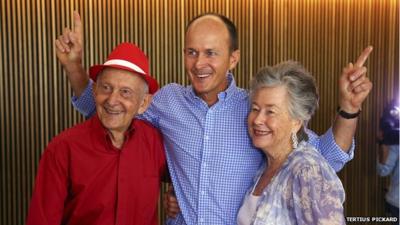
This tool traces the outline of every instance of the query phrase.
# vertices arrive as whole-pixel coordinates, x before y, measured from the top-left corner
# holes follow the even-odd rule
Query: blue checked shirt
[[[143,114],[143,118],[149,121],[163,133],[168,165],[172,181],[181,211],[177,218],[168,220],[166,224],[182,224],[231,225],[236,224],[236,217],[246,191],[252,184],[253,178],[263,162],[263,156],[261,152],[253,147],[247,132],[247,117],[249,110],[249,97],[247,91],[237,87],[232,75],[228,74],[229,86],[225,91],[218,94],[218,102],[210,107],[200,98],[196,96],[191,86],[186,87],[176,84],[169,84],[158,91],[153,98],[152,104],[147,111]],[[336,171],[340,170],[346,162],[353,158],[354,142],[349,154],[343,152],[334,140],[332,131],[330,128],[325,134],[319,137],[313,132],[308,130],[309,142],[316,147]],[[95,106],[91,91],[92,82],[78,100],[74,96],[72,100],[75,107],[87,117],[95,113]]]

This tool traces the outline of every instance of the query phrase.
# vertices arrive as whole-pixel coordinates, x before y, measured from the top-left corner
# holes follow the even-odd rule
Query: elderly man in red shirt
[[[41,159],[27,220],[28,225],[92,224],[103,225],[117,224],[132,225],[136,224],[145,225],[157,225],[157,202],[159,193],[160,179],[165,170],[165,157],[160,133],[148,123],[134,118],[137,114],[144,113],[151,99],[151,95],[158,89],[157,83],[149,74],[148,61],[144,53],[135,45],[128,43],[122,43],[112,52],[104,64],[90,67],[90,76],[96,83],[94,87],[97,115],[90,119],[61,133],[50,142]]]

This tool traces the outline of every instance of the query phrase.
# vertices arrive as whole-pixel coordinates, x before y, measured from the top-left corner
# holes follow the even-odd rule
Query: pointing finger
[[[80,41],[83,34],[83,28],[81,18],[78,12],[76,11],[74,11],[74,31],[80,39]]]
[[[356,67],[362,67],[367,59],[369,55],[372,51],[372,46],[368,46],[368,47],[364,49],[360,56],[358,58],[355,64]]]

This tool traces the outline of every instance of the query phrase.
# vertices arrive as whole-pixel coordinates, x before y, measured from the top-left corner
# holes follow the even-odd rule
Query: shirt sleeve
[[[377,171],[380,176],[386,176],[390,174],[391,174],[395,167],[397,162],[399,159],[399,145],[390,145],[389,148],[388,157],[385,164],[378,163],[380,162],[378,160],[377,165]]]
[[[67,196],[68,179],[66,162],[68,161],[55,154],[56,146],[49,144],[49,145],[42,157],[40,162],[38,172],[36,178],[35,185],[31,201],[27,218],[27,225],[59,225],[62,223],[62,219],[64,207],[64,203]]]
[[[309,139],[309,143],[315,147],[328,162],[333,169],[337,172],[341,170],[347,162],[351,160],[354,156],[354,152],[355,146],[353,138],[352,143],[350,150],[346,152],[335,142],[333,132],[331,127],[326,133],[321,136],[319,136],[311,130],[307,129],[305,130],[308,135]]]
[[[88,118],[94,115],[96,111],[96,107],[94,98],[93,93],[93,81],[90,79],[88,84],[84,91],[80,96],[81,97],[72,96],[72,97],[71,101],[74,108],[83,115],[87,118]]]
[[[159,129],[160,127],[159,122],[160,118],[164,113],[166,111],[166,107],[165,107],[168,103],[168,98],[170,91],[170,86],[172,85],[167,85],[162,88],[155,93],[153,97],[150,105],[144,113],[136,117],[139,119],[145,120],[149,122],[155,127]]]
[[[297,224],[305,224],[309,225],[314,224],[322,225],[341,224],[345,224],[343,208],[344,196],[344,190],[339,180],[333,171],[319,166],[308,166],[310,167],[303,168],[296,172],[293,182],[293,196],[294,212]]]

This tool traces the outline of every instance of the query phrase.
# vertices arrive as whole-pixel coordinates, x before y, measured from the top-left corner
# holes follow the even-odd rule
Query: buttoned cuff
[[[338,145],[337,144],[334,137],[332,127],[331,127],[325,135],[329,135],[330,136],[329,140],[331,140],[331,144],[335,146],[335,148],[340,149],[340,151],[338,151],[338,157],[339,157],[345,161],[345,163],[346,163],[354,158],[355,144],[354,136],[352,139],[352,143],[350,148],[347,152],[344,150]]]

